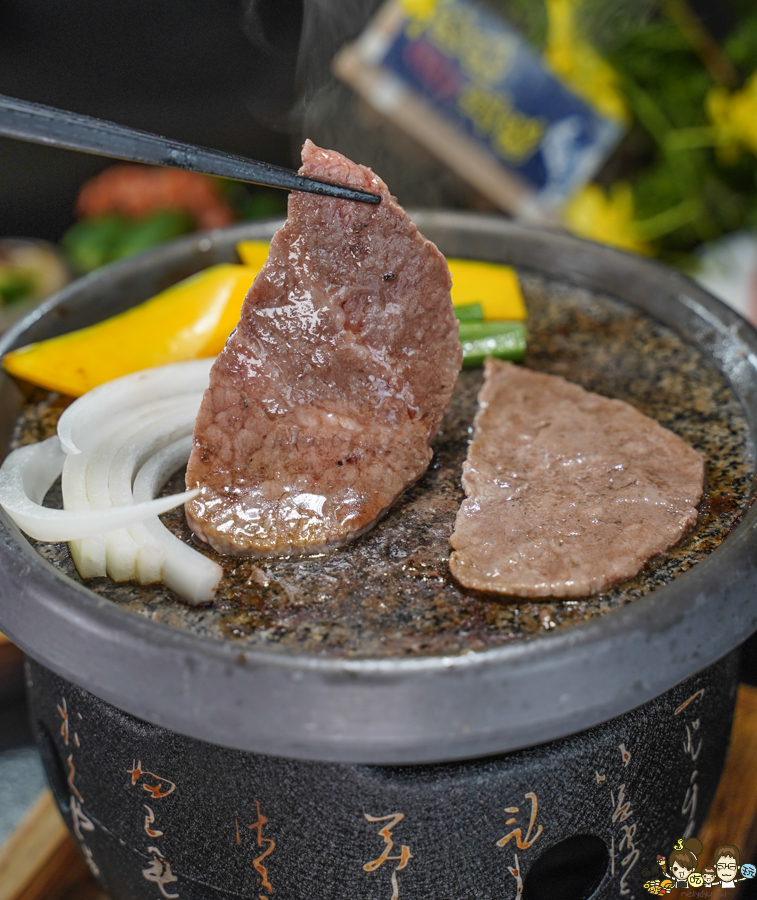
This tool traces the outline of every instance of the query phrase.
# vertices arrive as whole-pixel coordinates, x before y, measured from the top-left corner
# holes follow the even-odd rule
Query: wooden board
[[[725,769],[707,818],[698,835],[704,846],[699,859],[710,865],[715,848],[723,844],[733,844],[740,849],[742,863],[753,861],[757,847],[757,779],[754,774],[757,763],[757,688],[742,685],[739,689],[730,747]],[[739,895],[743,883],[738,883],[735,889],[713,888],[709,894],[712,900],[731,900]]]
[[[0,699],[5,699],[21,692],[23,687],[23,652],[17,647],[4,635],[0,632]]]
[[[12,834],[0,850],[0,900],[61,900],[69,889],[89,880],[89,874],[76,846],[69,835],[50,792],[45,789],[22,822]]]
[[[62,821],[49,791],[45,791],[25,819],[0,850],[0,900],[108,900],[88,871]],[[757,758],[757,688],[743,685],[739,688],[730,749],[723,775],[707,819],[699,833],[704,848],[700,859],[709,862],[715,849],[724,842],[740,847],[742,862],[753,860],[757,847],[757,779],[754,775]],[[741,882],[733,891],[715,888],[705,894],[713,900],[734,900],[740,895]]]

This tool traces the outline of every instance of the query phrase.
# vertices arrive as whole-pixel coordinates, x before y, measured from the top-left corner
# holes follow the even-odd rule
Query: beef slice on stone
[[[675,544],[694,526],[703,489],[704,465],[701,457],[686,442],[625,402],[596,395],[562,379],[491,359],[486,361],[484,385],[480,393],[473,438],[463,470],[464,501],[459,510],[451,540],[450,569],[465,587],[523,597],[578,597],[590,595],[635,575],[648,560]]]
[[[422,237],[382,181],[368,169],[307,141],[303,149],[301,174],[381,194],[379,206],[298,193],[290,195],[287,221],[272,239],[269,257],[245,299],[239,323],[213,367],[197,420],[186,482],[201,493],[185,507],[192,532],[220,552],[244,557],[312,552],[351,540],[372,526],[407,487],[423,475],[432,457],[429,443],[437,431],[461,367],[461,350],[450,295],[450,278],[445,259],[434,245]]]

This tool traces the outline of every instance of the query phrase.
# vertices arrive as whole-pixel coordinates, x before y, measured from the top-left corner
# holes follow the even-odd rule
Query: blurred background
[[[281,121],[294,101],[294,80],[302,10],[297,0],[280,0],[249,12],[236,0],[219,0],[211,5],[195,0],[153,0],[124,4],[104,4],[91,0],[74,0],[73,4],[52,5],[41,0],[1,0],[0,5],[0,93],[116,121],[134,127],[284,165],[292,164],[292,141]],[[36,236],[57,241],[73,222],[76,196],[82,182],[112,163],[100,158],[0,139],[0,176],[1,182],[0,231],[3,235]],[[281,14],[267,18],[275,7]]]
[[[692,275],[757,324],[757,4],[752,0],[415,0],[217,0],[138,0],[107,4],[99,0],[0,0],[0,93],[93,116],[294,169],[305,136],[374,168],[404,205],[461,208],[518,216],[655,257]],[[212,188],[186,187],[202,197],[194,206],[154,204],[152,196],[167,196],[128,172],[90,182],[114,164],[109,160],[0,138],[0,301],[11,313],[43,295],[22,277],[15,239],[55,255],[49,290],[73,276],[193,229],[240,219],[284,214],[286,194],[213,181]],[[8,751],[28,744],[17,650],[0,646],[0,749]],[[478,22],[468,46],[438,16],[441,7],[457,8],[463,22]],[[0,837],[24,799],[0,792]],[[757,685],[756,642],[746,644],[743,679]],[[485,153],[499,168],[488,179],[464,160]],[[19,756],[15,764],[31,786],[40,775],[34,763]],[[497,52],[505,46],[517,62],[496,72]],[[570,117],[551,103],[562,89]],[[130,205],[118,199],[132,187],[140,197]]]
[[[391,5],[421,34],[412,58],[398,38],[384,60],[374,59],[377,44],[395,39],[374,17],[387,9],[379,0],[219,0],[211,5],[195,0],[150,0],[121,5],[82,0],[53,5],[37,0],[0,0],[0,93],[63,108],[288,167],[296,167],[299,147],[305,135],[376,169],[404,205],[459,207],[527,215],[532,205],[507,200],[508,186],[475,177],[474,166],[456,165],[430,125],[452,126],[491,155],[531,191],[534,173],[513,156],[513,145],[495,147],[494,107],[462,114],[449,103],[449,84],[471,86],[464,46],[451,47],[442,21],[434,33],[434,0],[399,0]],[[539,59],[539,71],[519,53],[517,71],[495,82],[487,75],[486,46],[479,46],[475,83],[493,91],[486,98],[513,96],[535,123],[550,104],[536,96],[539,78],[563,85],[583,106],[583,120],[597,132],[567,164],[565,140],[544,143],[539,161],[568,168],[570,177],[539,213],[584,236],[660,257],[695,275],[756,321],[757,245],[751,236],[757,220],[757,8],[750,0],[460,0],[451,6],[481,16],[479,37],[500,28],[503,42],[514,36]],[[44,239],[57,244],[78,220],[92,215],[76,207],[81,185],[113,163],[104,159],[0,138],[0,236]],[[221,192],[235,219],[276,214],[284,209],[284,195],[225,184]],[[382,102],[400,83],[430,112],[419,127],[408,123],[413,117]],[[174,218],[127,242],[131,251],[202,224]],[[75,273],[118,256],[116,249],[93,260],[85,239],[84,262],[78,256],[76,231],[65,254]],[[354,50],[335,65],[334,56],[346,47]],[[506,127],[524,126],[511,118]]]
[[[0,93],[64,108],[285,166],[296,166],[299,146],[306,135],[375,168],[405,205],[503,209],[497,199],[433,152],[423,134],[408,134],[401,121],[360,89],[360,72],[332,74],[334,54],[362,34],[381,5],[377,0],[219,0],[211,6],[196,0],[138,2],[124,6],[77,0],[62,7],[37,0],[0,0]],[[713,248],[716,239],[750,230],[757,220],[757,84],[749,80],[757,64],[757,10],[749,0],[482,0],[475,5],[515,31],[560,81],[617,131],[588,167],[595,183],[582,191],[579,178],[554,214],[573,231],[664,258],[688,269],[718,269],[700,263],[701,247],[728,259],[721,272],[733,274],[733,255],[750,261],[750,250],[735,239]],[[35,237],[57,242],[76,221],[76,198],[82,183],[112,163],[95,157],[0,139],[0,236]],[[235,214],[242,217],[281,210],[283,197],[253,193],[254,203],[232,196]],[[435,4],[426,0],[404,0],[396,4],[408,19],[423,22]],[[419,87],[431,109],[442,91],[427,63]],[[390,60],[383,70],[408,79]],[[515,91],[527,106],[528,85]],[[376,66],[365,58],[358,60],[364,72]],[[740,285],[730,285],[741,306]]]

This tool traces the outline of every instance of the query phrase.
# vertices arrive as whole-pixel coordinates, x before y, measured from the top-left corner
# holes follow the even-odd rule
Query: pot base
[[[714,794],[727,753],[737,682],[737,654],[733,654],[641,707],[569,738],[508,754],[456,763],[397,767],[308,762],[242,752],[195,740],[134,718],[31,661],[28,670],[32,721],[52,790],[67,823],[90,866],[113,900],[240,897],[255,900],[312,900],[317,897],[371,900],[500,900],[522,888],[525,900],[575,900],[643,896],[643,882],[662,875],[655,857],[669,855],[677,839],[696,834]]]

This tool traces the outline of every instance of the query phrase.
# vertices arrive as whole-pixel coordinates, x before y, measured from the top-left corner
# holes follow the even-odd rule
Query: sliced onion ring
[[[75,454],[81,453],[78,444],[89,431],[100,426],[104,418],[113,415],[114,411],[122,412],[152,401],[205,390],[208,385],[210,369],[215,359],[209,358],[177,363],[136,372],[99,386],[78,399],[65,410],[58,423],[58,436],[65,452]]]
[[[202,359],[142,371],[102,385],[74,402],[60,418],[57,437],[12,452],[0,468],[0,503],[24,532],[37,539],[51,542],[66,541],[82,578],[110,575],[115,580],[136,580],[144,584],[160,580],[191,604],[210,602],[223,574],[223,568],[174,536],[157,517],[196,496],[198,489],[153,500],[169,476],[187,461],[191,448],[191,433],[213,361]],[[53,510],[41,505],[48,490],[61,474],[65,510]]]
[[[128,410],[110,419],[97,439],[91,431],[86,435],[82,454],[68,457],[64,465],[64,475],[68,466],[78,464],[83,457],[87,459],[85,485],[87,502],[92,509],[105,509],[133,502],[131,487],[136,470],[149,456],[177,437],[192,431],[202,394],[198,392],[151,401],[138,408]],[[116,582],[139,580],[137,573],[138,545],[124,528],[82,541],[80,546],[71,548],[80,574],[104,570]],[[118,500],[114,499],[111,484],[116,468],[123,469],[128,488]],[[64,491],[64,506],[68,508],[70,499]],[[116,463],[121,455],[121,464]]]
[[[201,395],[188,395],[173,403],[166,415],[133,433],[133,439],[123,441],[111,458],[107,474],[108,482],[107,487],[108,505],[115,506],[135,502],[133,491],[134,479],[142,465],[168,444],[185,436],[190,442],[193,426]],[[124,528],[106,535],[107,572],[116,581],[126,580],[130,577],[143,585],[163,581],[163,565],[166,553],[165,547],[152,539],[143,522]],[[149,500],[156,496],[161,484],[153,495],[145,498]],[[190,457],[187,450],[184,462]]]
[[[0,468],[0,504],[21,530],[34,539],[50,542],[57,542],[92,536],[142,520],[147,517],[161,515],[195,497],[199,491],[193,490],[138,504],[102,510],[59,510],[42,507],[41,502],[49,489],[61,473],[65,457],[57,437],[53,437],[43,442],[22,447],[10,453]]]
[[[192,428],[201,397],[201,392],[174,397],[166,397],[123,409],[114,403],[109,406],[108,415],[100,419],[97,428],[88,429],[81,440],[82,452],[67,456],[63,465],[63,502],[65,510],[104,510],[114,506],[109,495],[109,480],[111,459],[124,443],[137,440],[136,435],[144,426],[169,421],[170,411],[174,409],[180,410],[188,428]],[[107,552],[109,530],[103,529],[93,535],[69,541],[69,548],[80,576],[85,579],[110,575],[116,582],[134,579],[138,549],[126,533],[110,561]],[[107,388],[112,387],[117,401],[121,386],[118,380],[102,386],[103,395],[107,401]],[[83,400],[77,400],[69,409],[76,407]],[[168,440],[175,436],[170,432]]]
[[[221,566],[190,547],[172,534],[155,516],[128,528],[130,533],[137,538],[135,532],[145,530],[155,546],[160,547],[166,551],[163,566],[163,582],[192,605],[211,601],[223,573]],[[139,470],[134,483],[134,501],[140,503],[157,494],[167,479],[188,460],[192,445],[192,436],[188,435],[173,442],[157,453]]]

